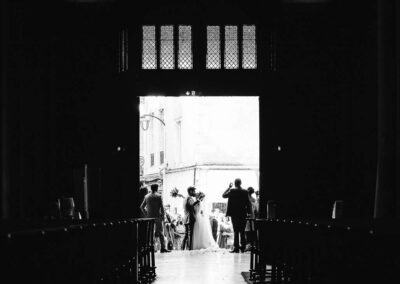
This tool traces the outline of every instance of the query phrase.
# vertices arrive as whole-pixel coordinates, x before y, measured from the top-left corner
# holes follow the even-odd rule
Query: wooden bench
[[[253,221],[257,237],[252,246],[250,266],[251,279],[256,283],[372,283],[390,283],[398,283],[400,278],[396,271],[400,271],[400,223],[396,220],[389,220],[385,221],[379,220],[343,220],[339,221],[331,220],[266,219],[258,219]]]
[[[0,281],[4,283],[86,283],[148,283],[154,280],[155,275],[154,251],[151,247],[153,243],[151,229],[154,225],[154,218],[138,219],[83,221],[54,222],[30,224],[16,224],[6,223],[0,224],[0,246],[1,272],[0,277],[12,282]],[[151,262],[139,262],[142,258],[151,259]]]

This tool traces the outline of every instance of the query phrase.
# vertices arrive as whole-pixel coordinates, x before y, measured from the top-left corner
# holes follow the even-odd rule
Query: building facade
[[[180,213],[182,209],[182,198],[171,198],[171,190],[177,188],[182,195],[187,196],[187,187],[194,185],[200,191],[206,193],[205,204],[209,210],[217,206],[222,206],[227,201],[222,198],[222,193],[235,178],[241,178],[244,189],[250,186],[258,190],[259,184],[259,120],[258,97],[240,97],[190,96],[167,97],[157,96],[142,97],[140,109],[141,118],[140,137],[140,153],[143,164],[141,168],[141,180],[147,184],[158,183],[162,192],[165,205],[170,205],[172,210]]]

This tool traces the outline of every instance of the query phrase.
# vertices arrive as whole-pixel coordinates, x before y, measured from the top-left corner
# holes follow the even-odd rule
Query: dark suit
[[[234,249],[239,249],[239,234],[240,236],[240,249],[244,249],[246,245],[245,235],[246,215],[251,213],[252,206],[249,199],[248,192],[240,187],[236,188],[227,189],[224,193],[222,197],[224,198],[228,198],[227,211],[226,215],[231,217],[234,233]]]
[[[184,222],[185,226],[185,234],[184,238],[182,242],[182,250],[184,250],[186,246],[186,243],[188,243],[188,246],[191,251],[192,247],[192,236],[195,219],[195,212],[194,207],[198,205],[200,201],[195,201],[194,197],[190,196],[188,196],[184,201],[184,210],[185,214],[183,222]]]
[[[144,199],[141,205],[141,210],[143,211],[141,212],[146,211],[146,217],[151,218],[156,218],[155,223],[155,232],[154,236],[160,238],[161,249],[165,249],[165,243],[163,225],[164,218],[165,214],[164,210],[163,201],[161,195],[158,193],[150,192],[152,193],[147,194]]]

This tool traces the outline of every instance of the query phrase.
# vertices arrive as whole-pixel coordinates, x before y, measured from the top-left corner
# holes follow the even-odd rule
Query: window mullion
[[[220,26],[220,55],[221,69],[225,69],[225,50],[225,26]]]
[[[156,69],[160,69],[161,63],[160,65],[161,59],[161,46],[160,31],[161,27],[160,25],[156,25],[155,29],[155,33],[156,49]]]
[[[238,33],[237,35],[238,53],[238,69],[242,69],[243,53],[243,25],[238,25],[237,29]]]
[[[174,69],[178,69],[179,51],[179,26],[177,25],[173,25],[173,44],[174,62]]]

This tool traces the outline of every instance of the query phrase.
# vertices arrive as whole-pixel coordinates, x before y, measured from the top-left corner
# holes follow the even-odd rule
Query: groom
[[[184,218],[185,230],[185,235],[183,240],[181,250],[182,248],[183,251],[188,243],[189,250],[193,249],[192,248],[192,239],[193,229],[195,222],[195,207],[200,205],[199,204],[200,200],[195,200],[196,192],[196,188],[192,186],[187,189],[188,193],[188,197],[185,198],[184,203],[184,210],[185,214]]]

